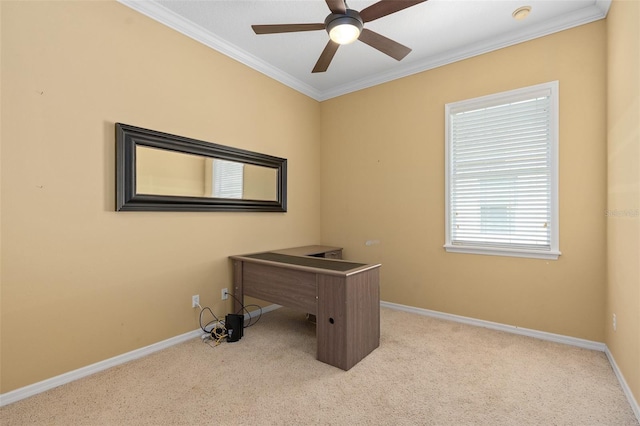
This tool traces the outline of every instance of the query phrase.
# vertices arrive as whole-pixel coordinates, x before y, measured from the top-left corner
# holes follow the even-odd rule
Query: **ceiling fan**
[[[359,40],[399,61],[403,59],[412,50],[405,46],[364,27],[364,24],[423,2],[428,0],[381,0],[359,12],[348,8],[345,0],[325,0],[331,13],[325,19],[324,23],[277,24],[259,25],[251,25],[256,35],[320,30],[326,30],[329,34],[330,39],[320,56],[311,73],[326,72],[340,44],[348,44]]]

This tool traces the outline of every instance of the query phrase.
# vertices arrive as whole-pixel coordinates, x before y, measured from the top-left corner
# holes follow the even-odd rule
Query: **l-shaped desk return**
[[[235,310],[240,311],[244,296],[249,296],[316,315],[317,359],[347,371],[379,346],[380,326],[379,264],[366,264],[328,258],[341,256],[341,248],[318,246],[306,246],[289,249],[234,256],[230,256],[233,262],[234,292],[239,299],[235,302]]]

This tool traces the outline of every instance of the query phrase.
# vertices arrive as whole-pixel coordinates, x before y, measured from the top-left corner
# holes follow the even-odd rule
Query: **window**
[[[558,210],[558,81],[454,103],[445,105],[446,129],[446,235],[445,250],[454,252],[554,259],[559,257]]]

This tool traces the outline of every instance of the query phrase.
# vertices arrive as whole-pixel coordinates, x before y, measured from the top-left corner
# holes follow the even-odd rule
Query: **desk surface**
[[[347,271],[365,266],[367,264],[349,262],[347,261],[337,261],[329,259],[320,258],[305,256],[297,256],[289,255],[273,252],[265,252],[245,256],[249,258],[265,260],[274,262],[291,264],[321,269],[325,269],[337,271]]]
[[[309,252],[314,254],[314,250],[309,250],[309,248],[328,248],[324,246],[308,246],[296,248],[230,256],[232,260],[276,266],[283,268],[333,275],[347,276],[365,271],[369,269],[377,268],[381,266],[380,264],[368,264],[336,259],[318,258],[303,254]]]
[[[271,252],[299,256],[313,256],[317,254],[330,252],[335,251],[342,251],[341,247],[328,246],[320,245],[311,245],[307,246],[298,247],[276,250],[271,250]]]

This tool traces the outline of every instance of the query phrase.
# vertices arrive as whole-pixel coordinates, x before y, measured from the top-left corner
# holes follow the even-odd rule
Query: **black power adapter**
[[[244,316],[240,314],[227,314],[225,318],[225,327],[227,331],[227,342],[235,342],[241,339],[243,335]]]

